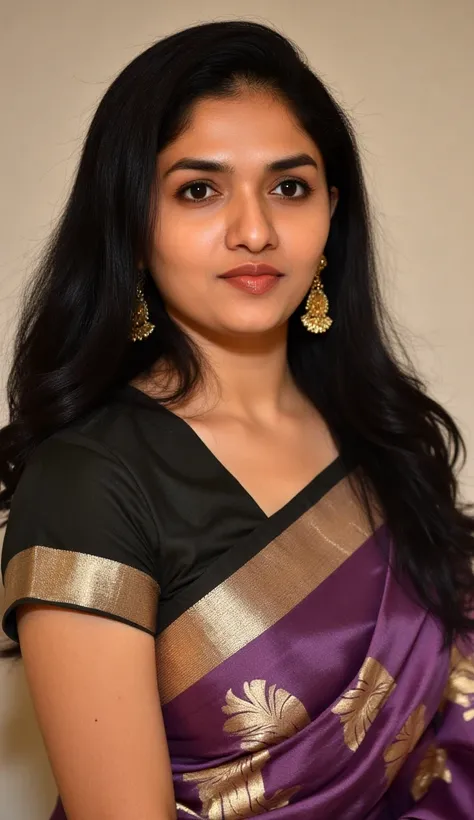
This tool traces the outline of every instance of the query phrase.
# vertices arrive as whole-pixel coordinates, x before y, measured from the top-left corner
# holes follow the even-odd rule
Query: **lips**
[[[281,278],[282,277],[270,274],[262,274],[258,276],[251,276],[247,275],[239,276],[233,276],[225,278],[224,281],[230,286],[254,295],[260,295],[265,293],[274,288]]]
[[[285,275],[272,266],[267,264],[259,263],[247,263],[229,270],[223,274],[219,275],[219,278],[227,279],[236,277],[247,276],[256,277],[262,275],[270,275],[280,277]]]

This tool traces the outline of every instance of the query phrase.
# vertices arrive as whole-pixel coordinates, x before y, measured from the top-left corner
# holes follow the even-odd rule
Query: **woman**
[[[1,432],[2,504],[10,510],[1,565],[7,594],[3,630],[21,646],[29,686],[61,797],[53,817],[74,820],[250,817],[271,811],[277,819],[471,818],[474,797],[473,516],[459,501],[455,469],[465,444],[454,421],[392,350],[377,285],[368,205],[356,142],[348,119],[294,46],[271,27],[243,21],[201,24],[165,38],[137,57],[112,83],[93,118],[64,215],[48,246],[23,313],[8,387],[11,421]]]

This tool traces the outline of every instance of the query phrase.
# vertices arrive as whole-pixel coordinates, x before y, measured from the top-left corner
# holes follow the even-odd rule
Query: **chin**
[[[172,317],[186,330],[196,333],[200,336],[211,338],[245,338],[265,336],[277,331],[287,324],[289,316],[286,315],[286,311],[254,309],[253,311],[216,311],[211,315],[182,314],[179,318],[176,314]]]
[[[269,317],[259,319],[254,318],[251,320],[247,319],[228,321],[223,321],[221,325],[221,333],[228,334],[235,336],[257,336],[270,334],[275,331],[287,322],[287,319],[280,317],[274,317],[272,321]]]

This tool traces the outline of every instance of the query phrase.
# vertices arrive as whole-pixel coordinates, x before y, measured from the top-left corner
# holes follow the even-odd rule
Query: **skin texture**
[[[338,455],[323,419],[294,386],[286,361],[287,320],[308,290],[324,249],[338,192],[328,194],[320,152],[281,102],[266,93],[245,90],[232,99],[202,101],[195,106],[189,129],[162,152],[157,161],[158,203],[152,258],[146,261],[172,317],[199,343],[212,370],[200,392],[174,411],[182,417],[269,516],[282,506]],[[26,672],[38,720],[69,820],[164,820],[175,816],[171,772],[158,695],[153,638],[138,629],[99,616],[41,605],[28,605],[19,610],[19,633]],[[269,262],[286,275],[271,292],[257,297],[237,290],[215,277],[246,261]],[[186,156],[226,161],[236,168],[232,173],[180,170],[164,176],[172,164]],[[264,170],[265,163],[301,152],[309,153],[319,165],[269,173]],[[154,396],[163,391],[163,374],[158,367],[151,377],[135,379],[135,385]],[[315,189],[306,199],[300,184],[280,184],[290,179],[304,180]],[[200,180],[207,182],[176,199],[177,189]]]

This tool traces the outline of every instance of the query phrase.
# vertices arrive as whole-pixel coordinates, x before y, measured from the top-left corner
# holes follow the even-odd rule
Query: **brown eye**
[[[293,179],[289,179],[285,180],[278,184],[277,188],[281,186],[284,190],[284,198],[291,199],[301,199],[306,197],[313,189],[307,182],[300,180]],[[299,196],[294,196],[295,186],[299,185],[303,188],[303,194]]]
[[[210,184],[202,181],[196,181],[180,189],[176,194],[178,198],[184,199],[190,201],[201,201],[210,197],[205,197],[205,192],[206,188],[211,188]],[[184,196],[185,192],[191,190],[198,194],[196,197],[192,196],[193,197]]]

